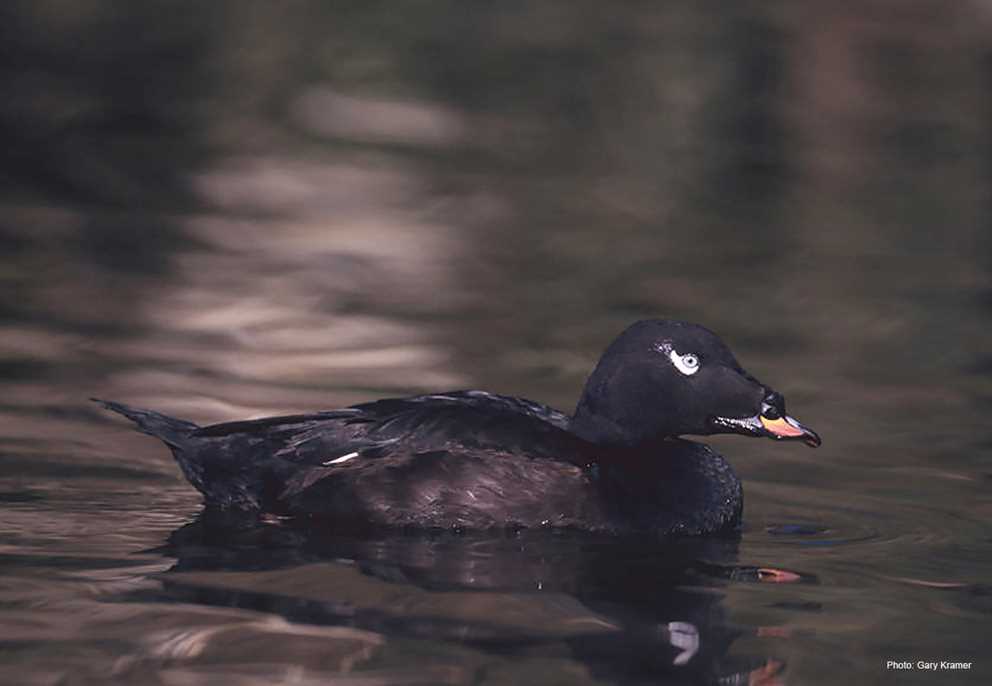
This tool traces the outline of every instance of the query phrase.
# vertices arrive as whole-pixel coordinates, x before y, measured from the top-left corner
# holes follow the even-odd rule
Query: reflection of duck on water
[[[718,336],[700,326],[669,320],[649,320],[632,325],[609,346],[588,380],[574,417],[529,400],[471,391],[386,400],[320,413],[226,423],[202,428],[188,422],[110,402],[103,405],[126,416],[169,445],[188,480],[203,493],[208,508],[312,517],[377,525],[476,529],[496,527],[561,527],[610,532],[641,531],[696,534],[733,529],[739,525],[742,506],[741,484],[728,463],[708,446],[676,438],[685,434],[735,433],[820,444],[816,434],[785,413],[784,398],[746,373]]]
[[[296,623],[349,627],[381,637],[375,656],[411,641],[428,641],[430,646],[462,646],[478,660],[515,663],[554,657],[562,665],[572,665],[608,682],[644,679],[655,684],[659,675],[676,672],[691,683],[764,683],[749,680],[748,673],[766,674],[770,668],[767,658],[727,654],[737,637],[755,634],[756,629],[728,626],[719,588],[735,577],[737,545],[735,538],[679,539],[661,547],[646,540],[543,531],[466,534],[416,532],[338,533],[291,523],[249,524],[241,518],[221,520],[208,515],[176,531],[162,553],[179,558],[175,568],[161,577],[167,599],[272,613]]]

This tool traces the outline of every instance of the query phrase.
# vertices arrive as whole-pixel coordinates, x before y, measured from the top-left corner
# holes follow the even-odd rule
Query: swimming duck
[[[152,411],[96,400],[168,444],[187,480],[203,494],[207,509],[319,519],[337,524],[463,529],[557,527],[617,533],[702,534],[739,528],[743,503],[741,483],[729,463],[709,446],[679,437],[725,433],[802,441],[814,448],[822,442],[816,433],[786,413],[784,397],[748,374],[716,333],[693,323],[658,319],[637,322],[621,333],[605,351],[588,380],[572,417],[537,401],[473,390],[381,400],[335,410],[201,426]]]

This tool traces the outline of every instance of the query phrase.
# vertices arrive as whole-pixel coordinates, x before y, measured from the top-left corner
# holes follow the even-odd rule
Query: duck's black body
[[[108,401],[103,405],[126,416],[169,445],[188,480],[203,493],[209,508],[320,518],[334,522],[394,526],[475,528],[552,526],[617,532],[634,531],[696,534],[732,529],[740,524],[742,485],[727,462],[707,446],[675,438],[682,433],[738,432],[782,438],[802,437],[812,444],[819,438],[790,418],[785,430],[783,400],[744,372],[712,332],[693,325],[658,320],[634,324],[609,348],[591,377],[574,418],[532,401],[473,390],[385,400],[327,412],[200,426]]]

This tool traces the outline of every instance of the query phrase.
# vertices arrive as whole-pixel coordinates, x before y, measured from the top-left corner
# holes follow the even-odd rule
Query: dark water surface
[[[980,2],[750,3],[278,3],[9,2],[2,13],[0,233],[0,684],[753,684],[990,683],[992,618],[992,282],[991,11]],[[634,319],[661,315],[696,320],[720,332],[750,371],[786,394],[791,411],[825,437],[821,450],[728,436],[711,441],[733,462],[745,482],[745,528],[739,540],[622,541],[566,534],[357,536],[289,526],[198,521],[199,500],[162,446],[86,401],[96,394],[202,422],[330,408],[390,395],[471,387],[521,395],[571,411],[589,369],[612,336]],[[971,661],[971,671],[886,671],[887,661]]]

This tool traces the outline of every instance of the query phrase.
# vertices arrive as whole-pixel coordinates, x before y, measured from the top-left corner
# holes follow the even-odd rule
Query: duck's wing
[[[191,438],[222,442],[257,455],[270,455],[299,465],[324,466],[341,463],[356,457],[376,457],[401,451],[407,453],[437,450],[491,448],[533,456],[568,460],[571,443],[576,440],[567,430],[569,417],[547,406],[522,399],[476,391],[459,391],[450,393],[382,400],[333,411],[223,423],[201,428],[192,433]]]

